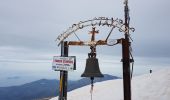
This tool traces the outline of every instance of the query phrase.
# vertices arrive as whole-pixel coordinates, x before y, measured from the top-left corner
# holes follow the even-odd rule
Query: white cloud
[[[107,0],[103,1],[93,0],[94,1],[88,0],[83,1],[77,0],[73,0],[69,1],[63,0],[28,0],[30,1],[22,0],[4,0],[6,1],[1,0],[0,7],[0,35],[1,33],[0,42],[0,46],[7,47],[12,47],[21,50],[16,55],[21,53],[27,51],[20,48],[28,49],[29,53],[35,54],[41,52],[48,54],[49,52],[60,52],[60,48],[56,51],[57,45],[55,42],[56,37],[64,31],[73,24],[83,20],[91,19],[95,17],[105,16],[119,18],[123,19],[124,15],[123,1],[113,0]],[[170,14],[168,12],[169,4],[170,4],[168,0],[160,1],[154,1],[156,0],[148,1],[144,0],[140,1],[133,0],[129,0],[130,13],[131,21],[131,26],[134,26],[136,29],[135,33],[132,33],[132,38],[134,38],[134,43],[133,41],[134,47],[135,55],[142,56],[140,55],[147,56],[167,56],[169,53],[170,47],[168,47],[168,43],[170,42],[168,37],[170,32],[168,28]],[[78,33],[79,37],[83,33],[82,37],[90,37],[85,34],[90,30],[85,30]],[[78,47],[73,49],[69,51],[76,52],[81,52],[85,50]],[[101,53],[112,53],[112,50],[108,51],[108,48],[101,48],[103,49]],[[114,49],[115,54],[121,53],[117,49]],[[7,51],[3,50],[3,53],[7,55]],[[102,31],[102,34],[106,34],[108,32]],[[155,52],[151,53],[153,47]],[[115,33],[119,34],[116,30],[112,37]],[[147,48],[144,51],[143,48]]]

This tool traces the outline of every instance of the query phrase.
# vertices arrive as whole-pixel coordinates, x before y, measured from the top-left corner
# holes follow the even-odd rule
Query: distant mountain
[[[31,100],[39,98],[42,98],[55,95],[57,94],[57,91],[56,91],[58,87],[59,81],[57,80],[50,80],[43,79],[33,82],[18,86],[5,87],[1,87],[0,90],[0,100]]]
[[[18,86],[4,87],[0,87],[0,100],[38,100],[36,99],[51,97],[56,96],[58,95],[59,85],[59,80],[52,80],[42,79],[37,81],[36,81],[22,85]],[[85,86],[90,84],[90,79],[86,78],[82,78],[82,79],[75,81],[68,81],[68,91],[69,91]],[[109,75],[105,74],[104,77],[105,78],[95,78],[94,82],[99,82],[107,80],[118,79],[119,77]]]
[[[89,78],[82,78],[82,79],[75,81],[70,81],[68,84],[68,91],[69,91],[82,87],[90,84],[91,82]],[[103,81],[116,79],[120,79],[120,77],[110,75],[106,74],[104,74],[104,78],[96,78],[94,79],[94,83]]]

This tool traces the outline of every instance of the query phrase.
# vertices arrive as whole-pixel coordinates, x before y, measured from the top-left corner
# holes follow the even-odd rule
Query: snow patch
[[[132,82],[132,100],[169,100],[170,96],[170,68],[166,68],[152,73],[150,74],[146,74],[139,76],[133,77]],[[94,85],[93,96],[93,100],[123,100],[123,83],[122,79],[119,79],[115,80],[110,80],[102,82],[95,83]],[[68,92],[68,99],[66,100],[91,100],[90,89],[90,85]],[[58,97],[53,97],[55,98],[49,99],[52,100],[58,100]]]

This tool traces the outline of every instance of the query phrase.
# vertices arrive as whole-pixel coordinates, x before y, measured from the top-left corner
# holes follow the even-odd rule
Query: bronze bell
[[[94,57],[93,57],[86,59],[86,67],[84,73],[80,76],[83,77],[104,77],[102,73],[100,71],[99,66],[98,59]]]

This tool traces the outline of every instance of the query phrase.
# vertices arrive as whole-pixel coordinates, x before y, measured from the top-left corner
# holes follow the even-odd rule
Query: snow
[[[139,76],[133,77],[132,82],[132,100],[170,100],[170,68],[166,68],[152,73],[150,74],[146,74]],[[118,79],[116,80],[112,80],[101,82],[95,83],[94,85],[93,96],[93,100],[124,100],[123,97],[123,83],[122,79]],[[87,86],[68,92],[68,95],[67,100],[91,100],[90,90],[90,86]],[[49,99],[52,100],[58,100],[58,97],[53,97],[55,98]]]

